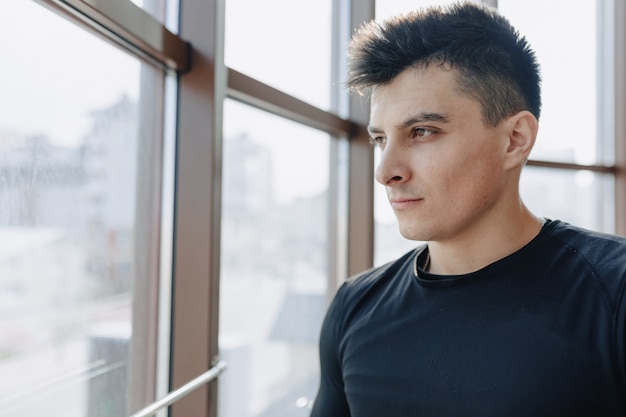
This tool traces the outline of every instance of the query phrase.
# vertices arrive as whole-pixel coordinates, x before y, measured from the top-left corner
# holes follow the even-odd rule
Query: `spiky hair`
[[[541,107],[539,67],[535,55],[525,38],[520,35],[505,18],[489,7],[466,2],[444,7],[431,7],[391,18],[381,22],[373,21],[366,23],[357,30],[349,45],[349,65],[347,87],[352,91],[363,93],[390,82],[401,72],[410,67],[445,66],[458,71],[458,88],[481,103],[485,120],[494,125],[507,116],[522,110],[528,110],[538,119]]]

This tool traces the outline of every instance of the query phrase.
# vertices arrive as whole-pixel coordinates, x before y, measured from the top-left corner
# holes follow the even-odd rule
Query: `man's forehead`
[[[457,70],[438,66],[431,66],[427,68],[410,68],[402,72],[388,83],[382,84],[372,88],[370,94],[370,125],[377,126],[380,122],[398,124],[410,119],[435,121],[436,119],[449,121],[452,115],[468,105],[472,106],[478,106],[482,109],[482,105],[473,97],[462,90],[459,81],[459,74]]]

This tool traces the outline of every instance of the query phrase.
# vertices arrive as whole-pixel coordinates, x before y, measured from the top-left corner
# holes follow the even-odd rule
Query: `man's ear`
[[[508,162],[507,167],[511,168],[520,165],[524,165],[534,145],[538,129],[538,121],[534,115],[528,111],[524,110],[513,115],[507,119],[508,146],[506,150],[506,157]]]

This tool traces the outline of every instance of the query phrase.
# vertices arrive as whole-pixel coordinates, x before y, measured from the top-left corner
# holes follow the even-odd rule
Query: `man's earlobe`
[[[507,151],[507,156],[511,163],[511,167],[525,163],[534,145],[538,130],[538,121],[534,115],[528,111],[523,110],[509,117],[509,139]]]

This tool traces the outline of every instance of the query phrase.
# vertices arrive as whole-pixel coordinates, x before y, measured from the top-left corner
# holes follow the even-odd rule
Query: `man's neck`
[[[428,242],[429,250],[429,266],[428,271],[434,274],[445,275],[457,275],[470,273],[476,271],[509,255],[522,248],[538,235],[542,227],[543,221],[524,208],[520,216],[514,217],[506,221],[490,222],[481,227],[467,233],[461,238],[446,241]]]

